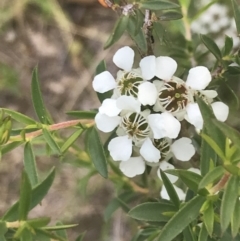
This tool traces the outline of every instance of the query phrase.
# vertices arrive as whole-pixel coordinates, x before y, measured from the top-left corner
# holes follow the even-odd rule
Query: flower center
[[[154,139],[153,141],[153,145],[159,150],[161,154],[161,158],[160,161],[163,161],[170,152],[170,141],[165,138],[161,138],[163,139]]]
[[[133,140],[134,142],[138,142],[143,140],[147,137],[148,137],[150,132],[150,128],[145,117],[138,113],[133,113],[131,114],[126,116],[122,118],[122,126],[123,128],[126,132]]]
[[[176,112],[180,111],[184,109],[188,103],[189,98],[188,97],[188,93],[187,89],[184,84],[178,83],[173,80],[169,82],[165,82],[159,93],[159,100],[164,109],[169,112]]]
[[[132,72],[125,73],[120,80],[117,87],[121,94],[121,95],[125,95],[130,96],[137,97],[138,93],[138,87],[142,82],[143,80],[139,74],[135,72],[131,71]]]

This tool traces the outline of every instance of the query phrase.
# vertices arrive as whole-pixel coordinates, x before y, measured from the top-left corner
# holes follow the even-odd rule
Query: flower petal
[[[154,105],[158,97],[158,92],[154,84],[149,82],[144,82],[138,86],[138,99],[142,105]]]
[[[159,178],[161,179],[160,170],[160,169],[164,171],[167,170],[175,169],[175,167],[166,161],[161,161],[163,162],[160,162],[158,173]],[[174,183],[178,180],[178,177],[167,173],[165,173],[171,182]]]
[[[200,92],[202,93],[201,94],[205,95],[207,97],[212,99],[216,97],[217,97],[218,94],[217,91],[213,90],[204,90]]]
[[[127,137],[129,136],[123,136],[114,138],[109,142],[108,149],[110,153],[110,154],[114,161],[127,161],[130,157],[132,153],[132,140]]]
[[[198,168],[194,168],[192,167],[187,170],[195,173],[201,175],[201,173],[199,169]]]
[[[183,191],[183,190],[174,185],[173,186],[180,200],[185,200],[186,195]],[[171,200],[170,199],[170,198],[165,187],[166,186],[163,186],[161,191],[160,194],[163,199]]]
[[[116,86],[116,82],[114,78],[111,74],[110,72],[106,71],[103,72],[95,76],[93,81],[92,84],[93,88],[96,92],[103,93],[104,93],[115,88]]]
[[[203,120],[202,115],[200,111],[199,107],[197,103],[189,103],[186,108],[187,116],[185,118],[188,122],[195,126],[197,129],[201,130],[203,127]]]
[[[123,162],[121,162],[119,167],[120,169],[126,176],[131,178],[137,175],[143,174],[145,170],[145,163],[142,157],[133,157],[128,160]]]
[[[195,149],[190,138],[182,137],[174,142],[171,146],[171,150],[177,159],[181,161],[189,161],[191,158],[195,153]]]
[[[153,144],[151,140],[149,139],[151,138],[147,138],[144,142],[141,148],[140,147],[140,152],[141,156],[148,162],[151,162],[158,163],[161,157],[160,152]]]
[[[99,113],[104,114],[110,117],[117,116],[121,111],[122,110],[117,107],[116,100],[114,99],[105,99],[102,103],[102,104],[99,108]]]
[[[160,139],[166,136],[166,130],[165,132],[164,122],[162,120],[161,114],[151,114],[147,117],[149,125],[153,132],[154,138],[156,139]]]
[[[130,71],[132,68],[134,60],[134,52],[130,47],[126,46],[121,48],[115,53],[115,55],[113,57],[113,61],[116,66],[126,71]]]
[[[127,110],[139,113],[141,109],[141,103],[136,99],[132,96],[129,96],[123,95],[118,98],[116,103],[118,108],[122,110]]]
[[[175,139],[178,135],[180,131],[181,127],[181,125],[179,121],[171,114],[167,112],[165,112],[161,114],[164,123],[164,127],[166,132],[165,137],[167,137]]]
[[[196,66],[198,67],[191,68],[189,71],[189,73],[186,81],[186,85],[187,85],[193,89],[196,90],[202,90],[206,88],[211,81],[212,77],[211,78],[211,74],[207,68],[203,66]]]
[[[140,65],[139,63],[142,73],[142,75],[143,79],[148,80],[152,79],[155,75],[156,63],[156,57],[152,55],[150,56],[145,57],[140,61]]]
[[[224,103],[219,101],[220,102],[215,102],[211,104],[215,117],[216,115],[217,120],[222,121],[222,122],[226,121],[227,118],[229,113],[229,107],[225,104]]]
[[[120,123],[121,119],[122,118],[118,116],[110,117],[104,114],[99,113],[95,116],[95,120],[97,128],[102,131],[106,133],[113,131]]]
[[[177,62],[173,59],[170,57],[163,56],[156,58],[156,76],[160,78],[160,79],[167,80],[165,81],[171,80],[172,77],[176,71],[177,67]]]

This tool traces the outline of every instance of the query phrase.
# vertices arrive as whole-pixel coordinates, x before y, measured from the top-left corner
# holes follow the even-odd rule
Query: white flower
[[[138,86],[138,99],[141,104],[145,106],[146,105],[154,105],[158,97],[158,93],[156,88],[155,85],[149,82],[144,82]]]
[[[160,168],[163,171],[175,169],[175,167],[173,165],[166,161],[161,161],[163,162],[160,162],[159,168],[157,173],[159,178],[162,180],[162,179],[160,172]],[[178,179],[178,177],[174,175],[167,173],[165,173],[170,181],[173,183],[175,183]]]
[[[151,138],[147,138],[144,142],[140,149],[140,153],[143,158],[148,162],[158,163],[161,157],[160,151],[155,147],[150,139]]]
[[[175,60],[169,57],[164,56],[156,57],[152,55],[153,56],[148,56],[143,58],[140,62],[140,65],[139,63],[142,73],[143,79],[148,80],[152,79],[153,77],[157,77],[163,80],[167,81],[171,79],[177,68],[177,64]]]
[[[95,76],[93,82],[92,81],[93,88],[95,91],[100,93],[104,93],[115,88],[116,86],[116,82],[114,78],[111,74],[110,72],[106,71],[103,72]]]
[[[183,200],[181,201],[185,200],[186,195],[183,191],[183,190],[174,185],[173,186],[180,200]],[[170,198],[165,187],[166,186],[162,186],[162,188],[160,194],[163,199],[171,200],[170,199]]]

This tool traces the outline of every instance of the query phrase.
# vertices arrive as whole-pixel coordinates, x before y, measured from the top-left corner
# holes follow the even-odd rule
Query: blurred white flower
[[[174,185],[173,186],[180,200],[184,201],[186,196],[186,195],[183,190],[178,187]],[[160,194],[160,196],[164,199],[170,200],[170,198],[164,185],[163,184]]]

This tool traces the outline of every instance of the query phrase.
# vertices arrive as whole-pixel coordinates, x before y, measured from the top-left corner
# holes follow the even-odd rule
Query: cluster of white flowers
[[[198,105],[195,101],[195,96],[200,96],[212,107],[217,119],[221,121],[225,121],[228,115],[228,107],[223,103],[218,101],[214,103],[213,99],[217,96],[217,92],[213,90],[205,90],[211,80],[211,75],[208,69],[202,66],[195,67],[190,70],[186,81],[174,76],[177,66],[176,61],[170,57],[160,56],[161,57],[150,56],[144,57],[139,64],[139,68],[133,69],[134,57],[134,52],[131,48],[126,46],[118,50],[113,57],[113,61],[116,66],[120,68],[115,79],[110,72],[105,71],[95,76],[93,83],[94,90],[100,93],[104,93],[110,90],[114,90],[112,97],[103,101],[95,120],[98,129],[106,133],[111,132],[116,129],[117,136],[110,141],[108,147],[111,156],[114,161],[120,161],[120,169],[126,176],[131,177],[144,173],[146,165],[154,166],[158,166],[163,170],[174,168],[168,161],[172,156],[181,161],[189,161],[195,153],[195,149],[190,138],[184,137],[178,138],[181,128],[181,121],[186,120],[193,125],[200,131],[203,127],[203,119]]]

